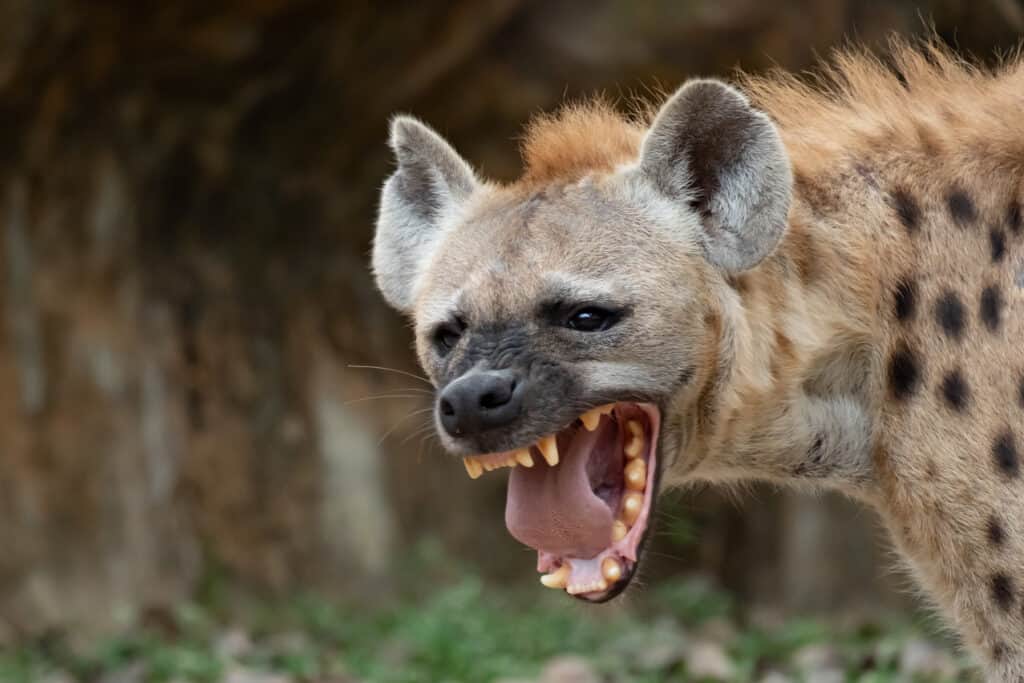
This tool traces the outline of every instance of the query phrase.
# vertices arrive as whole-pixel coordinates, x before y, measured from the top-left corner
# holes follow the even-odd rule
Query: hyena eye
[[[442,356],[447,354],[460,340],[466,325],[462,320],[457,318],[455,321],[439,325],[435,330],[433,334],[433,339],[435,347]]]
[[[606,330],[616,323],[620,317],[618,313],[596,306],[587,306],[576,310],[570,315],[565,324],[571,329],[583,332],[596,332]]]

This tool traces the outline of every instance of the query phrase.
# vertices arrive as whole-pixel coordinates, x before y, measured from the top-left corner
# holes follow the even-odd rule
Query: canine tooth
[[[556,570],[540,577],[540,581],[545,587],[559,589],[563,589],[567,586],[571,571],[570,564],[563,564]]]
[[[528,468],[533,467],[534,463],[532,456],[528,449],[521,449],[515,452],[514,458],[517,463]]]
[[[599,407],[594,410],[598,411],[600,414],[605,415],[610,414],[613,410],[615,406],[614,402]]]
[[[601,415],[600,409],[593,409],[580,416],[580,419],[587,431],[592,431],[596,430],[600,423]]]
[[[612,527],[612,541],[617,542],[623,539],[628,534],[628,528],[624,522],[620,520],[614,520]]]
[[[637,458],[630,460],[624,469],[624,477],[626,488],[636,491],[642,491],[645,487],[647,474],[646,469],[646,462],[642,459]]]
[[[632,526],[636,521],[639,516],[642,509],[644,498],[642,493],[631,491],[625,494],[622,505],[622,519],[628,526]]]
[[[614,583],[621,579],[623,573],[621,564],[616,558],[608,556],[602,561],[601,568],[602,575],[604,579],[611,583]]]
[[[553,435],[541,437],[538,443],[538,447],[548,465],[552,467],[557,466],[559,462],[559,455],[556,440]]]
[[[474,480],[480,477],[483,472],[483,468],[480,462],[470,457],[463,458],[464,465],[469,476]]]

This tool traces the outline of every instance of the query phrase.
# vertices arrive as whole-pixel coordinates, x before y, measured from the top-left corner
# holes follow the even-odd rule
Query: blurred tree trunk
[[[891,29],[920,31],[919,3],[798,0],[768,4],[743,0],[646,3],[512,0],[376,5],[318,0],[138,3],[91,0],[12,0],[0,4],[0,271],[3,330],[0,357],[0,622],[28,630],[63,621],[104,622],[118,605],[164,604],[188,593],[204,570],[223,569],[239,579],[271,587],[381,580],[409,542],[428,530],[442,535],[451,552],[504,576],[532,570],[512,542],[480,544],[501,533],[501,483],[468,484],[450,461],[420,464],[423,399],[418,381],[392,372],[352,369],[351,364],[384,365],[415,372],[407,330],[375,293],[365,265],[377,188],[391,166],[384,143],[387,116],[407,109],[433,122],[489,174],[506,179],[519,170],[512,141],[528,114],[571,96],[614,85],[675,84],[688,76],[780,64],[801,69],[853,28],[870,43]],[[729,576],[729,560],[761,547],[787,548],[743,565],[770,574],[786,567],[791,584],[823,595],[837,590],[806,560],[828,536],[854,537],[859,520],[809,501],[778,504],[763,521],[717,512],[729,534],[708,537],[691,561]],[[981,52],[1013,42],[1012,2],[984,6],[939,2],[932,5],[940,31]],[[839,566],[862,550],[829,546]],[[843,585],[868,583],[860,573]]]
[[[185,391],[174,314],[165,301],[147,301],[133,255],[136,218],[123,168],[109,155],[101,153],[60,166],[44,180],[27,180],[28,174],[8,176],[2,209],[5,337],[0,342],[2,453],[0,464],[0,504],[4,521],[0,528],[0,611],[15,625],[38,626],[89,613],[100,605],[131,601],[162,603],[184,592],[198,573],[198,539],[178,495],[186,458]],[[82,186],[73,196],[60,189],[73,183]]]

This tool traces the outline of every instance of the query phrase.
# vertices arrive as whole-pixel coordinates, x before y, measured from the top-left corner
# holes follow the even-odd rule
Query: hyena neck
[[[781,483],[839,488],[862,499],[873,496],[869,414],[876,388],[870,352],[877,296],[870,247],[879,248],[878,239],[849,232],[854,220],[824,215],[820,199],[801,186],[799,176],[788,228],[778,248],[756,268],[728,279],[712,295],[720,318],[717,356],[685,423],[691,430],[679,460],[683,478],[710,481],[768,480]]]

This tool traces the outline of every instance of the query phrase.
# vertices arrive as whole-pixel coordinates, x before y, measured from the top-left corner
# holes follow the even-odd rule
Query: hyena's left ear
[[[478,185],[472,169],[445,140],[427,126],[408,116],[399,116],[392,119],[389,142],[399,167],[386,182],[382,190],[372,257],[372,264],[378,287],[388,302],[400,311],[409,312],[412,308],[417,281],[442,235],[448,218],[463,205]]]
[[[699,213],[702,223],[702,240],[706,256],[711,263],[729,272],[739,272],[753,267],[773,250],[785,230],[791,196],[792,176],[789,161],[776,127],[764,114],[753,109],[744,95],[719,80],[694,80],[681,87],[660,110],[644,140],[641,153],[640,170],[660,193],[677,202],[686,202]]]

